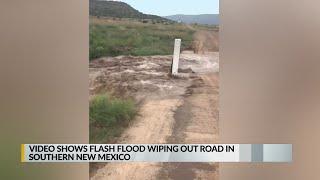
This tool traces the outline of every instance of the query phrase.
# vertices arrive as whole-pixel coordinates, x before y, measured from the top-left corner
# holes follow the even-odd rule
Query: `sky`
[[[195,15],[198,14],[219,14],[219,0],[120,0],[127,3],[136,9],[146,14],[150,14],[162,16],[172,15],[179,14]]]

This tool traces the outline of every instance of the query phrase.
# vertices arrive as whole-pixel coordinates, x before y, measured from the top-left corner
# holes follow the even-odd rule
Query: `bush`
[[[97,95],[91,100],[89,108],[90,128],[90,143],[102,143],[107,142],[111,140],[120,135],[124,127],[126,127],[129,123],[134,117],[136,113],[134,102],[130,100],[124,100],[112,98],[106,95]]]
[[[173,51],[174,38],[182,38],[182,49],[191,47],[194,32],[185,26],[183,25],[175,24],[166,26],[162,24],[156,24],[148,23],[144,24],[137,21],[105,22],[102,20],[92,19],[90,25],[90,48],[89,52],[90,56],[90,60],[105,56],[132,55],[136,56],[157,55],[172,55]]]

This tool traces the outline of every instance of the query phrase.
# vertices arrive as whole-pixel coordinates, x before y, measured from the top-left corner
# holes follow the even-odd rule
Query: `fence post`
[[[172,63],[172,67],[171,71],[172,75],[177,75],[178,73],[179,60],[180,56],[180,55],[181,39],[175,39],[174,50],[173,58]]]

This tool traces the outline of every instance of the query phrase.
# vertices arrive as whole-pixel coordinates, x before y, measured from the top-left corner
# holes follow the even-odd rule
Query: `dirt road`
[[[218,74],[214,73],[208,73],[200,76],[188,89],[189,93],[185,97],[182,105],[177,110],[174,116],[175,120],[175,125],[173,128],[175,133],[169,138],[168,143],[195,143],[193,144],[202,143],[217,143],[218,135],[218,95],[219,91],[218,82]],[[213,163],[168,163],[162,165],[161,171],[158,175],[159,179],[179,179],[183,180],[188,179],[218,179],[218,165]]]
[[[129,57],[125,56],[113,58],[104,58],[90,62],[90,93],[91,95],[105,91],[111,92],[116,96],[133,97],[139,105],[139,114],[131,127],[128,128],[119,139],[117,143],[125,143],[129,144],[140,143],[150,143],[155,144],[170,143],[174,144],[185,143],[217,143],[218,135],[218,105],[219,83],[218,71],[219,71],[219,52],[208,52],[208,47],[207,40],[211,38],[212,34],[208,36],[207,32],[200,32],[195,34],[196,38],[203,44],[205,48],[199,55],[192,52],[183,52],[180,57],[179,70],[181,72],[181,77],[175,78],[168,76],[170,69],[172,56]],[[91,176],[91,180],[116,179],[198,179],[217,179],[218,175],[218,165],[213,163],[106,163]]]
[[[218,52],[219,50],[219,34],[217,31],[199,30],[197,30],[193,37],[194,41],[193,47],[194,49],[196,54],[203,54],[206,52]]]

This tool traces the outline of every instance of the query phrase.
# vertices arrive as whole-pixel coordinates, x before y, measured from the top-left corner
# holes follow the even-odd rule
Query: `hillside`
[[[202,24],[215,25],[219,25],[219,14],[210,14],[192,15],[184,15],[178,14],[180,15],[165,16],[165,18],[169,19],[174,21],[181,22],[189,24],[194,23]]]
[[[146,19],[150,19],[164,22],[167,21],[172,21],[165,18],[158,16],[145,14],[140,12],[129,5],[123,2],[117,1],[110,1],[94,0],[90,0],[89,3],[89,12],[90,16],[112,17],[119,18],[125,18]]]

